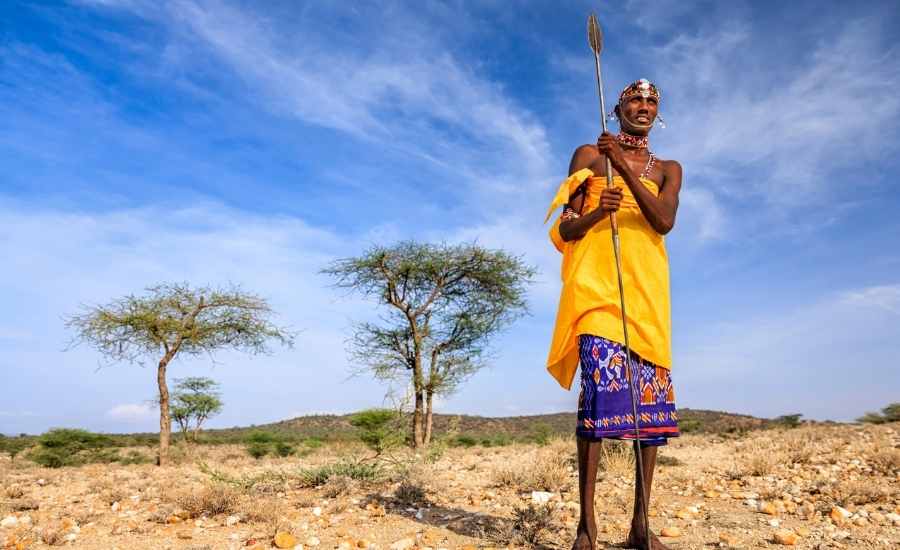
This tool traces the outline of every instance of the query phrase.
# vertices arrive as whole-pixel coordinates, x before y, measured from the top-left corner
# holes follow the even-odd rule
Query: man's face
[[[636,135],[647,135],[650,131],[657,114],[658,104],[657,99],[651,96],[646,98],[641,95],[633,95],[618,104],[620,126],[624,132]]]

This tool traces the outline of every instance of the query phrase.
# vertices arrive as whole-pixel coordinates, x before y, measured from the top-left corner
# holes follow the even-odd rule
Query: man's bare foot
[[[625,544],[625,548],[629,548],[643,550],[670,550],[670,548],[662,543],[653,533],[650,534],[651,538],[651,545],[647,545],[645,533],[643,529],[636,529],[632,527]]]
[[[576,535],[576,538],[572,546],[572,550],[595,550],[594,541],[590,535],[585,530],[579,529]]]

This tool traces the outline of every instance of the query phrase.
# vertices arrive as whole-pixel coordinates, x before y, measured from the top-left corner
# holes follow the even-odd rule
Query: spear
[[[616,212],[609,212],[612,233],[612,237],[618,282],[626,358],[626,375],[630,383],[631,402],[634,421],[634,451],[636,456],[637,472],[636,480],[641,493],[641,511],[644,522],[647,548],[651,548],[650,528],[649,524],[647,494],[645,490],[644,474],[642,456],[640,449],[640,442],[639,422],[635,392],[638,384],[637,379],[633,372],[628,333],[627,320],[621,263],[620,240]],[[589,43],[595,58],[595,71],[600,103],[600,116],[602,131],[607,133],[606,110],[603,89],[600,56],[603,44],[603,35],[596,17],[593,13],[588,18],[588,33]],[[607,188],[613,188],[613,177],[611,163],[607,155],[606,160],[606,172]]]

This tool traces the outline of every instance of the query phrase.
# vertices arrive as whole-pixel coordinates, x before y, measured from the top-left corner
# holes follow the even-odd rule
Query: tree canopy
[[[536,271],[519,258],[501,250],[489,250],[475,244],[449,245],[406,241],[390,247],[374,246],[358,257],[337,260],[322,271],[334,278],[336,287],[351,289],[373,298],[385,307],[380,321],[358,323],[350,340],[350,353],[354,363],[363,365],[381,380],[410,379],[415,395],[414,439],[417,445],[427,444],[430,437],[432,396],[453,393],[461,383],[484,366],[491,337],[527,312],[526,290]]]
[[[106,361],[140,363],[149,356],[158,360],[157,381],[160,409],[160,439],[159,462],[161,466],[167,462],[171,428],[168,387],[166,380],[166,368],[177,355],[212,355],[219,349],[234,349],[254,354],[267,353],[271,341],[292,346],[293,336],[287,329],[275,325],[271,319],[274,313],[267,301],[256,295],[234,287],[224,289],[207,287],[193,288],[186,283],[158,285],[147,289],[144,296],[129,295],[104,305],[86,306],[83,312],[67,317],[66,324],[74,333],[72,344],[86,343],[97,349]]]

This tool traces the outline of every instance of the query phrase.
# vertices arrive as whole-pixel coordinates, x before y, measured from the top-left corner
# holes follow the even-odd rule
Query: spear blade
[[[603,41],[602,31],[599,25],[596,15],[591,13],[588,18],[588,35],[590,47],[596,55],[600,55],[601,51],[602,51]]]

